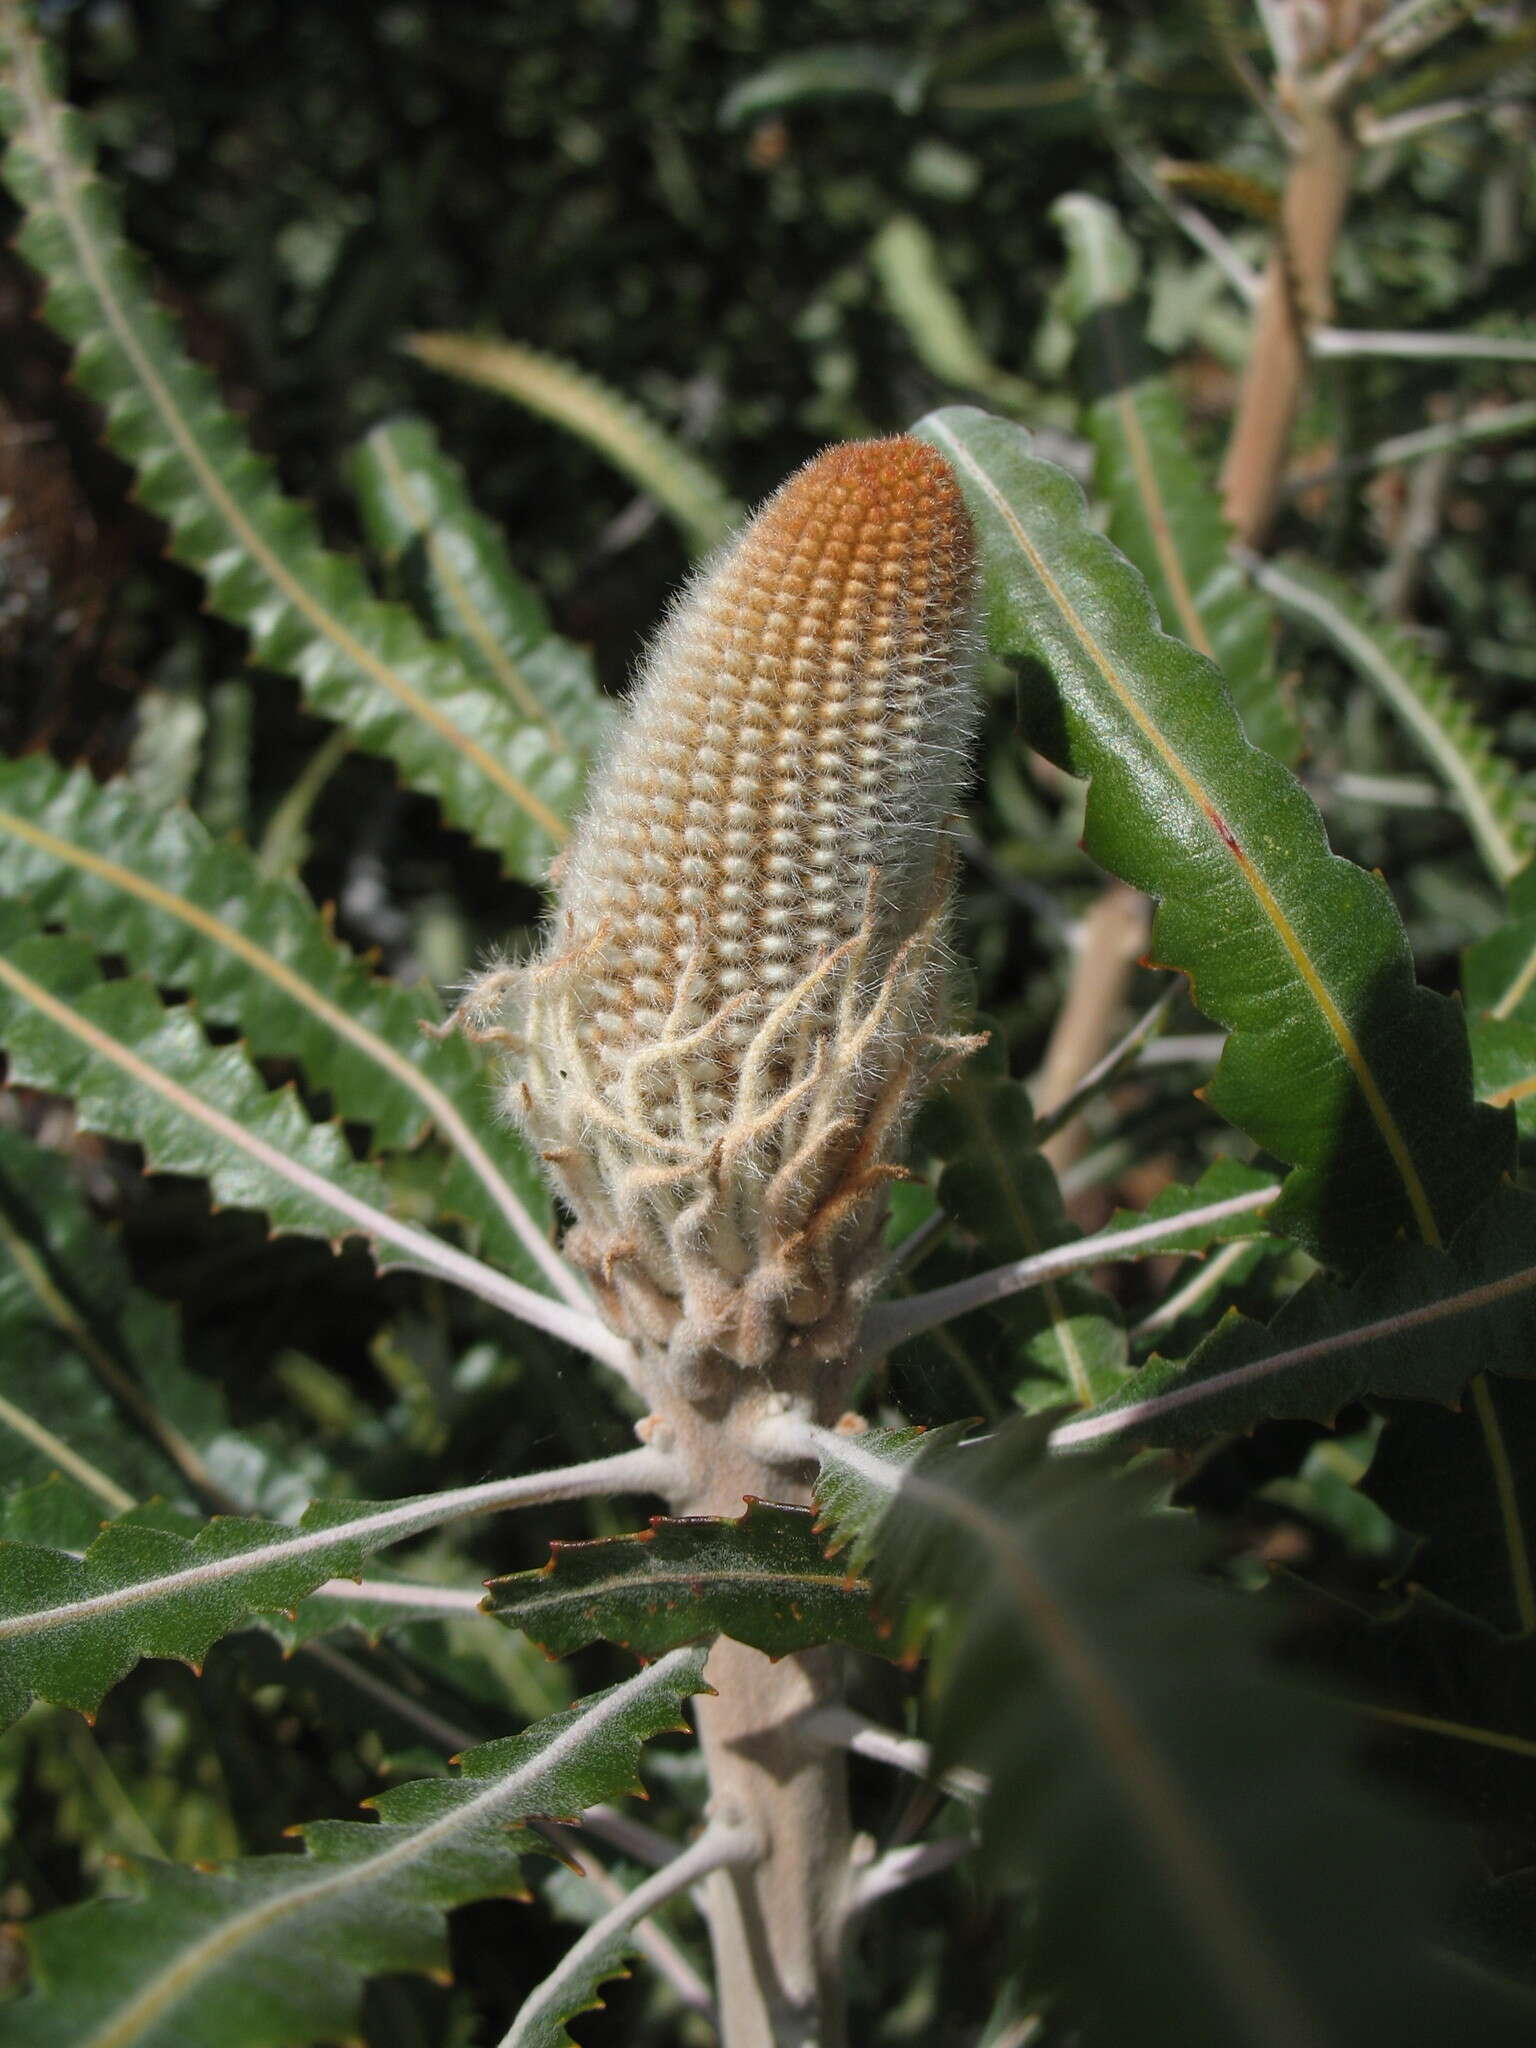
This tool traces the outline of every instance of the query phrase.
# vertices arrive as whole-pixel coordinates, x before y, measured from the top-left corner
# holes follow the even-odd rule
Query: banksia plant
[[[765,1451],[763,1426],[788,1410],[821,1425],[837,1418],[852,1380],[859,1321],[877,1276],[887,1197],[913,1107],[941,1068],[977,1042],[947,1033],[944,925],[952,868],[948,823],[968,767],[975,558],[971,521],[947,462],[927,444],[905,437],[829,449],[794,476],[684,595],[660,634],[556,876],[559,896],[542,954],[531,966],[493,969],[465,1006],[474,1027],[511,1044],[507,1101],[575,1217],[564,1251],[589,1277],[606,1320],[636,1349],[636,1380],[653,1406],[640,1432],[668,1464],[671,1505],[685,1514],[735,1513],[744,1496],[808,1499],[806,1459]],[[729,2048],[840,2042],[849,1842],[844,1764],[798,1731],[840,1688],[836,1654],[815,1650],[774,1663],[744,1643],[719,1641],[707,1667],[715,1695],[697,1706],[716,1824],[740,1828],[757,1853],[711,1879],[709,1916]]]
[[[507,1098],[576,1217],[565,1251],[590,1275],[610,1323],[683,1375],[719,1360],[744,1369],[845,1354],[877,1264],[886,1193],[915,1101],[941,1065],[971,1043],[946,1034],[943,928],[951,865],[946,826],[967,769],[975,548],[968,514],[945,460],[926,444],[905,437],[829,449],[794,476],[681,599],[649,656],[623,728],[560,867],[558,904],[543,954],[531,968],[488,976],[470,1005],[519,1047]]]

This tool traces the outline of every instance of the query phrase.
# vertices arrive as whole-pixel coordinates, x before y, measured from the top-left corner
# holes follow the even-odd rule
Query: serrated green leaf
[[[821,1644],[838,1641],[872,1654],[900,1656],[903,1643],[871,1610],[867,1583],[828,1559],[814,1532],[812,1510],[752,1501],[740,1518],[653,1518],[647,1530],[621,1537],[554,1543],[546,1566],[490,1581],[488,1605],[497,1618],[527,1634],[552,1656],[564,1656],[597,1640],[613,1641],[647,1658],[704,1636],[725,1635],[776,1658]]]
[[[1056,1998],[1088,2048],[1308,2048],[1386,2037],[1426,2048],[1457,2038],[1514,2044],[1529,2025],[1514,2003],[1443,1961],[1441,1911],[1460,1872],[1459,1845],[1394,1807],[1345,1766],[1352,1721],[1269,1671],[1261,1642],[1273,1608],[1200,1582],[1201,1536],[1189,1517],[1145,1513],[1137,1490],[1105,1475],[1045,1461],[1043,1427],[1011,1423],[984,1445],[942,1452],[905,1475],[879,1530],[875,1582],[937,1612],[935,1760],[986,1770],[993,1786],[982,1816],[983,1872],[1029,1892],[1031,1984]]]
[[[749,1839],[730,1823],[713,1822],[698,1839],[634,1887],[575,1943],[548,1977],[530,1995],[495,2048],[573,2048],[566,2022],[580,2014],[604,2006],[599,1987],[616,1976],[628,1976],[625,1959],[639,1947],[633,1931],[637,1923],[661,1904],[726,1864],[750,1859]]]
[[[446,457],[429,422],[406,416],[383,423],[370,433],[354,460],[354,482],[372,545],[393,568],[419,571],[433,623],[472,667],[495,682],[524,717],[541,721],[557,749],[586,757],[602,744],[617,708],[599,690],[589,654],[555,633],[542,599],[516,572],[499,533],[473,506],[460,469]]]
[[[847,1550],[849,1570],[862,1575],[874,1554],[881,1526],[897,1494],[904,1474],[965,1436],[972,1426],[969,1421],[946,1424],[934,1429],[907,1427],[867,1431],[843,1441],[827,1432],[819,1441],[821,1466],[814,1493],[819,1527],[827,1536],[827,1552],[834,1557]]]
[[[1495,880],[1505,884],[1528,862],[1533,847],[1530,835],[1520,816],[1520,792],[1515,776],[1452,683],[1416,641],[1396,622],[1376,616],[1347,581],[1320,568],[1293,560],[1263,561],[1252,559],[1251,575],[1287,618],[1324,641],[1375,688],[1445,782]]]
[[[116,201],[95,174],[88,130],[52,90],[50,54],[13,5],[6,9],[0,53],[0,123],[13,137],[2,174],[27,215],[17,246],[49,282],[45,316],[75,346],[78,381],[105,409],[110,443],[139,472],[139,496],[170,525],[175,553],[206,576],[211,608],[249,631],[260,662],[296,676],[318,710],[346,725],[361,746],[395,760],[409,780],[441,801],[446,814],[534,880],[564,840],[580,784],[578,764],[465,667],[452,650],[427,639],[408,610],[376,601],[355,561],[324,550],[311,511],[280,493],[271,464],[256,456],[206,370],[186,356],[122,235]]]
[[[1218,674],[1201,657],[1159,632],[1143,582],[1088,524],[1081,492],[1066,474],[1031,456],[1022,430],[966,407],[933,414],[918,430],[952,460],[980,528],[990,633],[998,651],[1046,664],[1052,680],[1037,693],[1029,723],[1034,744],[1090,781],[1085,845],[1107,868],[1161,899],[1153,940],[1158,963],[1190,973],[1195,1001],[1231,1034],[1205,1099],[1294,1168],[1269,1222],[1333,1264],[1357,1264],[1406,1226],[1432,1244],[1443,1243],[1493,1187],[1509,1160],[1509,1124],[1473,1101],[1465,1027],[1457,1007],[1415,984],[1405,934],[1383,883],[1330,853],[1315,807],[1278,762],[1246,743]]]
[[[27,1930],[36,1986],[31,1995],[0,2009],[0,2043],[10,2048],[189,2048],[299,2048],[355,2032],[363,1980],[380,1973],[441,1970],[446,1960],[445,1912],[474,1900],[521,1895],[520,1856],[549,1849],[525,1823],[537,1817],[571,1818],[593,1804],[631,1793],[642,1744],[680,1726],[684,1699],[705,1689],[700,1650],[682,1650],[514,1736],[467,1750],[454,1777],[415,1780],[376,1796],[374,1823],[320,1821],[303,1828],[304,1853],[243,1859],[212,1873],[162,1863],[140,1866],[137,1897],[100,1901],[45,1917]]]
[[[346,1205],[387,1209],[385,1186],[372,1169],[353,1160],[339,1125],[311,1123],[292,1088],[267,1092],[241,1046],[210,1047],[189,1006],[166,1008],[144,980],[102,980],[90,948],[78,940],[36,935],[15,904],[0,905],[0,1038],[7,1048],[10,1083],[62,1092],[74,1100],[82,1127],[141,1144],[153,1169],[208,1178],[219,1204],[265,1211],[275,1227],[334,1240],[347,1233]]]
[[[148,1503],[109,1523],[81,1556],[31,1543],[9,1543],[0,1556],[0,1719],[11,1720],[35,1697],[92,1713],[110,1689],[145,1657],[173,1658],[200,1667],[210,1646],[260,1612],[288,1612],[328,1579],[360,1578],[364,1563],[379,1549],[504,1502],[518,1482],[490,1482],[397,1502],[320,1501],[309,1504],[296,1527],[235,1516],[220,1516],[204,1525],[163,1503]]]
[[[1505,1187],[1473,1216],[1445,1252],[1418,1245],[1394,1246],[1345,1288],[1321,1276],[1300,1290],[1267,1327],[1231,1312],[1186,1361],[1170,1362],[1156,1356],[1097,1414],[1062,1426],[1054,1440],[1063,1448],[1115,1437],[1166,1444],[1190,1444],[1225,1430],[1247,1430],[1272,1417],[1332,1421],[1342,1408],[1364,1397],[1452,1404],[1475,1374],[1536,1375],[1536,1196]]]
[[[365,1237],[379,1266],[402,1263],[433,1273],[623,1369],[625,1349],[586,1311],[540,1294],[388,1212],[386,1189],[374,1170],[353,1160],[339,1125],[311,1123],[292,1088],[267,1092],[242,1046],[210,1047],[189,1006],[165,1008],[149,984],[136,979],[102,981],[90,949],[76,940],[37,936],[19,905],[0,903],[0,1040],[7,1048],[11,1081],[70,1095],[81,1126],[142,1145],[150,1169],[206,1178],[217,1204],[265,1212],[275,1233],[298,1232],[336,1242],[350,1233]]]
[[[1143,338],[1134,300],[1140,263],[1112,208],[1086,195],[1070,194],[1050,209],[1070,251],[1066,301],[1081,331],[1087,424],[1096,452],[1094,491],[1110,508],[1109,536],[1146,577],[1166,631],[1182,639],[1222,670],[1248,737],[1284,761],[1294,761],[1302,745],[1301,731],[1281,696],[1272,661],[1272,609],[1245,580],[1230,555],[1230,536],[1211,477],[1205,475],[1188,447],[1187,422],[1171,381]]]
[[[441,1021],[440,1005],[426,987],[409,991],[381,980],[336,940],[299,887],[263,876],[254,857],[239,843],[213,841],[190,811],[152,811],[121,781],[100,786],[82,769],[68,774],[42,755],[0,765],[0,895],[28,900],[44,921],[61,923],[166,986],[186,989],[210,1023],[238,1026],[256,1057],[294,1059],[341,1117],[370,1128],[379,1148],[413,1146],[431,1122],[450,1148],[440,1179],[442,1211],[465,1219],[502,1264],[526,1278],[567,1278],[546,1242],[549,1202],[539,1174],[518,1138],[495,1127],[485,1073],[466,1042],[428,1038],[422,1028]]]
[[[940,1204],[977,1245],[980,1265],[1031,1256],[1080,1236],[1066,1216],[1053,1169],[1036,1146],[1033,1114],[1026,1090],[1003,1071],[991,1071],[985,1053],[961,1069],[923,1116],[922,1139],[943,1161],[936,1188]],[[1126,1375],[1127,1341],[1112,1302],[1083,1278],[1066,1275],[996,1303],[991,1310],[1005,1333],[1011,1398],[1027,1409],[1058,1405],[1064,1398],[1086,1408],[1107,1397]]]
[[[730,498],[712,472],[646,413],[581,369],[508,340],[453,332],[412,335],[405,344],[410,354],[429,367],[505,396],[565,428],[591,445],[643,492],[655,498],[678,526],[694,555],[703,555],[726,539],[744,518],[743,508]]]

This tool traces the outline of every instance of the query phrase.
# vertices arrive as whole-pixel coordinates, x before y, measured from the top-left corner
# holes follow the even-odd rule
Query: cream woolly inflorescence
[[[974,710],[968,668],[975,577],[972,526],[947,463],[926,444],[904,438],[833,447],[792,477],[684,595],[659,635],[561,868],[557,909],[541,956],[531,967],[487,978],[479,1009],[496,1003],[525,1051],[507,1099],[577,1219],[565,1250],[592,1278],[606,1316],[628,1336],[689,1366],[713,1356],[760,1368],[787,1356],[831,1358],[847,1348],[877,1258],[888,1189],[913,1105],[941,1061],[968,1044],[943,1037],[942,923],[949,883],[948,821],[964,778]]]

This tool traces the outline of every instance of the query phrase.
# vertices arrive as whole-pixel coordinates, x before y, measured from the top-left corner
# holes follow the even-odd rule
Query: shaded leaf
[[[648,1529],[633,1535],[553,1544],[546,1566],[490,1581],[489,1606],[499,1619],[523,1631],[552,1656],[563,1656],[601,1638],[650,1657],[683,1643],[723,1634],[775,1657],[835,1641],[875,1654],[900,1656],[901,1641],[871,1613],[868,1584],[828,1560],[814,1533],[812,1510],[752,1501],[740,1518],[653,1518]]]
[[[59,1470],[88,1491],[93,1505],[87,1543],[105,1512],[118,1513],[149,1494],[163,1494],[192,1505],[196,1489],[211,1496],[226,1488],[269,1514],[294,1513],[317,1487],[316,1463],[235,1430],[218,1387],[183,1364],[180,1321],[171,1307],[133,1284],[116,1238],[93,1219],[75,1188],[66,1162],[0,1125],[0,1492]]]
[[[1166,1220],[1272,1184],[1272,1175],[1232,1158],[1220,1158],[1207,1168],[1191,1186],[1175,1182],[1168,1184],[1140,1210],[1117,1209],[1103,1228],[1104,1235]],[[1144,1256],[1203,1253],[1215,1246],[1238,1240],[1265,1238],[1269,1234],[1262,1212],[1247,1212],[1193,1225],[1185,1232],[1161,1238],[1146,1247]]]
[[[1536,1312],[1528,1311],[1520,1379],[1478,1376],[1458,1414],[1406,1408],[1394,1410],[1362,1488],[1403,1529],[1422,1540],[1405,1574],[1408,1581],[1504,1632],[1536,1633],[1536,1385]],[[1510,1361],[1503,1349],[1483,1357],[1481,1330],[1471,1339],[1476,1352],[1467,1365],[1507,1371]]]
[[[1032,1255],[1082,1236],[1066,1216],[1053,1168],[1038,1150],[1028,1092],[1003,1071],[1000,1053],[984,1051],[959,1071],[924,1113],[920,1139],[943,1161],[936,1188],[939,1202],[977,1246],[976,1268]],[[1123,1379],[1127,1364],[1127,1342],[1113,1303],[1083,1278],[1069,1275],[1007,1298],[988,1310],[1005,1334],[1009,1396],[1027,1409],[1058,1404],[1064,1398],[1086,1407],[1105,1398]]]
[[[17,246],[48,281],[45,316],[76,348],[77,379],[105,409],[111,445],[138,471],[141,500],[170,525],[175,553],[206,576],[211,608],[249,631],[257,660],[298,678],[317,710],[345,724],[363,747],[393,759],[411,782],[440,800],[446,814],[534,880],[563,841],[579,788],[578,764],[464,666],[452,650],[427,639],[408,610],[376,601],[355,561],[324,549],[311,511],[279,490],[271,464],[254,454],[240,425],[222,405],[212,374],[187,356],[122,235],[117,202],[96,175],[87,128],[52,90],[50,54],[13,8],[5,16],[0,122],[13,136],[3,175],[27,215]]]
[[[381,424],[371,432],[355,456],[354,480],[372,545],[391,567],[418,570],[433,621],[470,666],[497,683],[523,716],[540,721],[560,751],[588,755],[608,733],[616,707],[600,691],[589,654],[555,633],[542,599],[516,572],[498,531],[473,507],[461,471],[444,455],[431,424],[421,418],[401,417]]]
[[[588,1806],[636,1791],[638,1753],[648,1739],[681,1726],[683,1700],[704,1690],[702,1650],[682,1650],[508,1739],[467,1750],[454,1776],[412,1781],[375,1796],[373,1823],[324,1820],[303,1827],[303,1853],[245,1858],[212,1873],[164,1863],[139,1866],[137,1896],[95,1902],[48,1916],[27,1929],[36,1987],[30,1996],[0,2008],[0,2041],[8,2048],[188,2048],[294,2048],[355,2033],[362,1983],[368,1976],[405,1970],[441,1972],[447,1960],[445,1912],[476,1899],[525,1895],[519,1859],[549,1846],[525,1824],[535,1817],[572,1818]]]
[[[1186,1445],[1227,1430],[1250,1430],[1263,1420],[1279,1417],[1331,1421],[1348,1404],[1366,1397],[1451,1404],[1459,1399],[1473,1375],[1486,1372],[1528,1377],[1536,1372],[1536,1197],[1507,1187],[1470,1220],[1446,1252],[1404,1243],[1389,1250],[1345,1288],[1321,1275],[1297,1292],[1267,1327],[1231,1311],[1186,1362],[1153,1357],[1119,1393],[1092,1416],[1064,1425],[1055,1439],[1063,1447],[1112,1438]]]
[[[1390,1804],[1346,1767],[1352,1719],[1273,1675],[1262,1652],[1275,1608],[1200,1581],[1200,1535],[1188,1517],[1146,1513],[1137,1487],[1046,1458],[1040,1423],[1009,1424],[983,1445],[938,1452],[902,1478],[877,1535],[875,1583],[939,1614],[933,1671],[937,1762],[962,1762],[991,1774],[992,1790],[982,1814],[982,1866],[995,1882],[1029,1890],[1032,1983],[1058,1997],[1087,2047],[1307,2048],[1387,2037],[1426,2048],[1459,2038],[1514,2044],[1529,2026],[1514,2002],[1445,1964],[1439,1912],[1461,1870],[1454,1842]],[[834,1450],[821,1438],[830,1463],[874,1461],[862,1444]]]
[[[1457,1006],[1415,985],[1407,940],[1383,882],[1330,853],[1315,806],[1278,762],[1246,743],[1216,670],[1159,631],[1142,580],[1087,522],[1081,492],[1064,473],[1030,455],[1023,431],[965,407],[932,415],[920,431],[952,460],[980,527],[990,634],[997,650],[1047,665],[1028,718],[1033,743],[1090,781],[1085,846],[1109,869],[1161,900],[1153,938],[1157,963],[1189,973],[1196,1002],[1231,1033],[1205,1098],[1294,1169],[1269,1222],[1332,1263],[1356,1264],[1406,1226],[1432,1244],[1443,1243],[1492,1188],[1509,1159],[1509,1125],[1473,1101],[1466,1033]]]

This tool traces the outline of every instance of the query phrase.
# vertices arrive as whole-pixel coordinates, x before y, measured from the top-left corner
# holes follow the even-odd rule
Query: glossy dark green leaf
[[[1187,972],[1197,1004],[1230,1033],[1205,1099],[1294,1168],[1269,1222],[1331,1263],[1356,1265],[1405,1228],[1432,1244],[1444,1243],[1492,1188],[1509,1161],[1509,1123],[1473,1101],[1465,1025],[1455,1004],[1416,986],[1406,936],[1383,882],[1330,853],[1315,806],[1279,763],[1246,742],[1218,672],[1200,656],[1160,632],[1143,580],[1088,522],[1081,492],[1066,474],[1030,455],[1024,431],[966,407],[933,414],[919,430],[953,462],[980,529],[989,635],[998,651],[1031,661],[1028,729],[1034,745],[1090,781],[1084,845],[1107,867],[1160,900],[1153,947],[1157,963]]]

